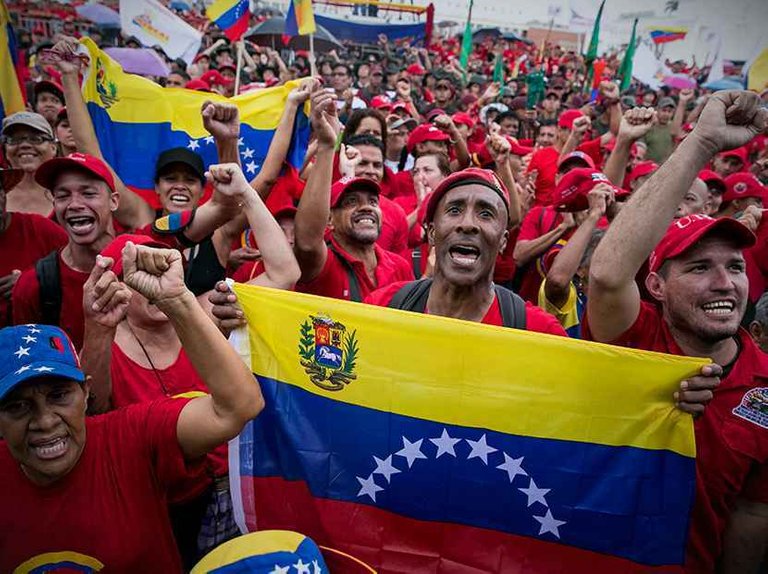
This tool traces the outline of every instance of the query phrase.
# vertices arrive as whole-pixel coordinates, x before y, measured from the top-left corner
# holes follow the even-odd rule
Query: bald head
[[[709,192],[706,184],[703,180],[696,178],[679,205],[675,217],[676,219],[687,216],[697,214],[709,214]]]

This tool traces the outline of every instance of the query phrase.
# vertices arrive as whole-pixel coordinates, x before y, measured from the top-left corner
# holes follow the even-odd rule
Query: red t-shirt
[[[125,354],[119,346],[113,342],[110,368],[112,384],[111,406],[116,409],[138,403],[146,403],[165,398],[181,398],[186,393],[194,392],[208,394],[208,388],[198,374],[183,348],[174,363],[164,369],[158,369],[157,373],[137,363]],[[208,456],[212,476],[226,476],[228,472],[227,445],[225,444],[216,449]],[[191,480],[188,488],[174,496],[173,501],[186,500],[200,493],[210,482],[204,474]]]
[[[756,231],[757,241],[754,247],[744,250],[744,254],[746,265],[746,271],[749,282],[749,299],[752,303],[756,303],[768,287],[768,218],[764,217],[761,221]]]
[[[716,560],[722,551],[723,533],[737,496],[743,496],[762,503],[768,503],[768,416],[765,411],[768,382],[768,355],[761,352],[746,331],[740,330],[738,334],[741,350],[735,363],[726,377],[714,392],[714,397],[704,414],[694,421],[697,449],[697,483],[686,562],[686,572],[713,572]],[[634,324],[612,344],[627,347],[679,355],[685,355],[672,336],[659,308],[642,301],[640,312]],[[591,337],[586,320],[582,331],[585,339]]]
[[[36,261],[53,251],[66,245],[68,238],[66,233],[59,225],[40,215],[30,213],[12,212],[10,216],[10,222],[6,230],[0,233],[0,278],[10,274],[14,270],[24,270],[34,265]],[[10,300],[0,297],[0,328],[11,325],[12,319]]]
[[[72,269],[64,262],[59,251],[59,263],[62,300],[59,325],[70,337],[76,349],[81,349],[83,342],[84,334],[83,287],[90,274]],[[40,304],[40,288],[36,273],[34,268],[29,268],[21,274],[12,292],[13,321],[14,325],[42,322],[42,312]]]
[[[497,256],[494,272],[494,281],[498,283],[509,282],[514,278],[516,270],[516,264],[513,255],[514,250],[520,231],[519,226],[514,229],[510,230],[506,248],[501,254]]]
[[[13,572],[19,565],[38,557],[37,571],[59,571],[56,565],[66,561],[89,567],[91,571],[118,572],[157,572],[178,573],[182,570],[168,515],[166,493],[200,464],[186,464],[177,439],[177,420],[187,400],[164,400],[117,410],[105,415],[86,418],[87,441],[80,458],[71,472],[49,487],[35,486],[25,475],[4,442],[0,442],[0,530],[0,572]],[[57,553],[45,559],[39,558],[46,553]]]
[[[339,299],[350,300],[350,287],[346,266],[338,259],[340,255],[351,265],[360,288],[360,297],[364,300],[368,294],[377,289],[398,281],[408,281],[414,279],[410,264],[400,256],[385,250],[378,246],[374,245],[377,262],[375,273],[375,285],[369,278],[363,262],[354,258],[343,250],[333,237],[331,241],[339,256],[329,248],[325,264],[319,275],[310,281],[297,283],[295,291]]]
[[[557,170],[557,165],[560,153],[555,147],[551,146],[539,150],[533,154],[527,168],[528,173],[537,169],[537,177],[535,183],[535,205],[549,205],[552,203],[555,186],[555,178]]]
[[[537,307],[526,302],[526,330],[530,331],[562,336],[567,336],[562,327],[554,317]],[[402,281],[377,290],[369,295],[364,302],[373,305],[386,307],[400,288],[404,286],[408,281]],[[497,297],[492,304],[481,322],[488,325],[503,326],[501,310]]]
[[[379,198],[380,209],[382,214],[381,229],[377,244],[384,249],[393,253],[400,253],[407,248],[408,236],[409,231],[406,213],[401,206],[381,194]]]
[[[517,239],[517,243],[536,239],[548,233],[557,227],[562,221],[562,214],[551,207],[545,206],[534,206],[523,219]],[[531,260],[524,266],[518,295],[535,304],[538,300],[539,289],[544,277],[540,263],[541,255]]]

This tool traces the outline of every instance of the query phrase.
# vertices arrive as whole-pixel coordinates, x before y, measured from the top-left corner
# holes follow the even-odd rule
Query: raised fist
[[[182,296],[188,292],[184,282],[184,275],[181,255],[177,250],[152,248],[145,245],[137,245],[128,241],[123,251],[123,273],[125,283],[148,299],[152,303],[158,304]]]
[[[758,94],[747,91],[721,91],[712,95],[704,108],[694,129],[687,138],[704,145],[708,152],[713,156],[720,151],[737,148],[745,144],[757,135],[765,131],[768,124],[768,110],[762,108]]]
[[[204,128],[215,138],[220,140],[229,139],[238,139],[240,130],[239,112],[237,106],[233,104],[222,102],[205,101],[202,105],[201,112]]]
[[[623,116],[620,124],[618,136],[633,141],[637,140],[645,136],[653,127],[657,122],[657,116],[656,111],[652,108],[637,107],[626,111]]]

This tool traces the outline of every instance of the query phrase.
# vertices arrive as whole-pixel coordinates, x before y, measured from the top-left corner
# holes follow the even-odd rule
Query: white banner
[[[121,29],[127,36],[134,36],[145,46],[150,47],[158,45],[172,58],[180,58],[191,64],[201,44],[202,34],[168,9],[157,0],[120,0],[120,9]]]
[[[633,77],[648,85],[654,90],[658,89],[662,85],[661,81],[666,75],[670,75],[672,72],[666,65],[657,59],[650,46],[646,41],[641,41],[637,46],[633,61]]]

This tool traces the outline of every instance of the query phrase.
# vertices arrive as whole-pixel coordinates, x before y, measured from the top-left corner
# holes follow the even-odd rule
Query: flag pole
[[[235,79],[234,96],[238,95],[240,84],[240,78],[242,65],[244,45],[242,38],[237,44],[237,59],[236,72]]]
[[[314,44],[314,33],[309,34],[310,59],[311,75],[314,77],[318,75],[317,70],[315,55]]]

